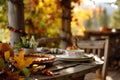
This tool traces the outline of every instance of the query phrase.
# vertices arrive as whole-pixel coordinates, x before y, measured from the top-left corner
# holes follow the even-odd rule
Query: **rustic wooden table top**
[[[103,66],[101,64],[97,64],[94,62],[95,63],[91,62],[93,63],[89,62],[85,62],[73,61],[55,61],[57,62],[52,63],[54,64],[48,69],[56,73],[60,73],[59,74],[52,76],[40,75],[42,74],[33,75],[30,77],[26,79],[29,80],[75,80],[76,77],[84,76],[86,74],[90,72],[94,71],[98,68],[100,68]]]

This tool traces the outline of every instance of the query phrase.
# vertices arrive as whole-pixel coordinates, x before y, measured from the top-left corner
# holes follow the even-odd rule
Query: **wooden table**
[[[72,62],[58,61],[57,60],[54,64],[53,62],[53,65],[48,69],[54,72],[60,73],[58,75],[50,76],[43,75],[39,74],[37,75],[33,75],[26,80],[84,80],[84,76],[88,73],[96,70],[97,69],[102,67],[102,64],[97,64],[94,62],[95,63],[87,62],[80,62],[76,61]]]

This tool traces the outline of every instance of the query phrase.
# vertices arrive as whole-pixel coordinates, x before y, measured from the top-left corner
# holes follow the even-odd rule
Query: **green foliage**
[[[23,68],[22,71],[24,73],[25,77],[29,77],[30,76],[30,72],[29,69],[25,68]]]
[[[115,13],[114,11],[114,15],[113,13],[110,25],[111,28],[119,28],[120,30],[120,22],[119,24],[120,20],[120,11],[116,11]]]
[[[5,1],[7,0],[3,1],[5,0],[0,0],[0,27],[6,28],[5,27],[7,23],[7,15],[6,17],[7,13],[7,5]]]
[[[111,28],[115,28],[120,29],[120,0],[117,0],[118,9],[114,12],[111,18],[110,26]]]
[[[0,6],[4,4],[6,0],[0,0]]]
[[[16,42],[15,45],[15,49],[26,48],[33,48],[38,46],[38,42],[35,40],[34,36],[32,36],[29,38],[27,39],[24,35],[22,38],[21,36],[21,41]]]
[[[118,6],[120,10],[120,0],[117,0],[116,3]]]
[[[0,58],[0,71],[6,68],[6,64],[3,58]]]
[[[108,22],[109,18],[107,13],[105,8],[103,11],[104,12],[101,12],[98,19],[100,27],[101,26],[108,27]]]
[[[10,38],[9,32],[6,28],[8,22],[7,15],[7,7],[6,0],[0,0],[0,35],[1,33],[0,37],[0,41],[3,42],[9,42],[10,41],[9,36]]]
[[[92,18],[89,18],[89,19],[85,21],[85,27],[88,28],[92,27]]]

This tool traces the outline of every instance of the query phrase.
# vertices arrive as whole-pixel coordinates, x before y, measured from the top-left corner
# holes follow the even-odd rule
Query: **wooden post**
[[[8,0],[8,23],[9,27],[11,27],[17,30],[20,29],[24,31],[24,7],[23,0]],[[22,36],[20,34],[12,31],[10,31],[10,43],[13,48],[14,46],[14,44],[15,42],[20,40],[20,36]]]
[[[61,35],[62,39],[61,44],[61,48],[65,49],[67,46],[71,44],[71,35],[72,37],[71,30],[71,23],[70,25],[71,19],[71,0],[63,0],[61,1],[62,9],[62,30]]]

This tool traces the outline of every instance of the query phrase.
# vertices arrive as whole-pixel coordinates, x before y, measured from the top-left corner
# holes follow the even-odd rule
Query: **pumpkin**
[[[10,51],[10,56],[13,57],[14,55],[14,50],[13,49],[9,44],[5,43],[0,43],[0,57],[3,57],[4,59],[4,54],[6,51]]]

